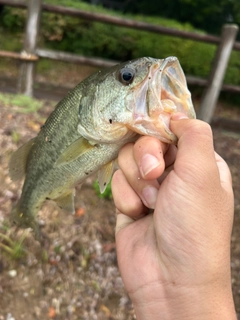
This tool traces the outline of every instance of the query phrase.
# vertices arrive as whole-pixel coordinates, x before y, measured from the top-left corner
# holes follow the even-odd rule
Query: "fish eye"
[[[122,70],[121,68],[119,75],[119,79],[122,84],[127,85],[131,83],[132,83],[133,80],[135,75],[135,71],[133,69],[129,68],[123,68]]]

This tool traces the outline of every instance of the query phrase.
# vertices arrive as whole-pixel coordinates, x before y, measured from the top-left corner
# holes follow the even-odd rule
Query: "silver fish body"
[[[16,180],[25,177],[22,193],[18,203],[12,212],[13,220],[23,226],[35,227],[35,217],[45,199],[55,200],[62,208],[70,212],[74,212],[74,187],[78,184],[83,182],[87,176],[99,171],[99,182],[101,191],[104,190],[111,177],[113,169],[113,161],[117,158],[119,150],[125,143],[136,140],[139,135],[148,135],[156,137],[167,143],[177,143],[176,138],[169,128],[169,123],[172,113],[183,112],[190,118],[196,118],[190,95],[183,72],[177,58],[170,57],[165,59],[142,58],[115,66],[96,73],[84,80],[65,97],[55,108],[36,138],[32,139],[14,153],[9,164],[11,179]]]

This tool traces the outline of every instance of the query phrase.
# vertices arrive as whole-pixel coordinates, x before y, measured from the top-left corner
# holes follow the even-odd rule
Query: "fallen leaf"
[[[52,319],[55,318],[56,314],[56,312],[55,308],[51,307],[50,307],[48,311],[48,317]]]
[[[100,307],[100,310],[103,311],[108,318],[111,316],[111,312],[106,306],[102,304]]]
[[[75,213],[76,217],[80,217],[84,215],[86,210],[82,207],[80,208],[78,208]]]
[[[51,257],[49,259],[49,263],[52,265],[56,265],[60,262],[56,259]]]
[[[30,120],[29,122],[28,120],[27,126],[36,132],[38,132],[40,129],[40,124]]]

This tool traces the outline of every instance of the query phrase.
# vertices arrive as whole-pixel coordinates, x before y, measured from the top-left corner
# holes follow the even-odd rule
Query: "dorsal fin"
[[[72,144],[67,147],[59,157],[56,162],[55,165],[56,166],[69,163],[69,162],[73,161],[91,149],[95,147],[89,143],[85,138],[81,137],[73,142]]]
[[[33,145],[36,138],[33,138],[26,143],[13,153],[10,159],[9,164],[9,174],[12,180],[15,181],[23,178],[26,172],[26,168],[27,158],[31,148],[32,148]]]

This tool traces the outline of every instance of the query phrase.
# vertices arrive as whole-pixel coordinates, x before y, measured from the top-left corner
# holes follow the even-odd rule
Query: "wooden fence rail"
[[[88,20],[118,25],[119,26],[131,28],[178,37],[215,44],[219,44],[217,52],[211,72],[209,80],[206,80],[195,77],[187,76],[188,83],[198,85],[210,87],[205,92],[200,109],[200,117],[207,122],[211,121],[218,97],[221,89],[233,92],[240,92],[240,86],[222,85],[222,81],[226,70],[230,54],[233,49],[240,51],[240,42],[234,42],[239,28],[235,25],[227,25],[223,27],[223,31],[221,37],[184,31],[165,27],[134,20],[115,17],[103,14],[93,13],[75,9],[51,5],[42,3],[42,0],[31,0],[27,1],[17,0],[0,0],[0,4],[22,8],[28,8],[28,16],[26,24],[26,28],[24,46],[24,50],[20,53],[16,53],[0,50],[0,57],[8,57],[22,60],[20,71],[18,90],[28,95],[32,95],[33,91],[34,67],[36,61],[40,58],[46,58],[90,65],[98,67],[106,67],[114,65],[118,61],[109,60],[98,58],[93,58],[62,52],[37,48],[36,44],[41,10],[82,18]],[[208,99],[204,98],[207,94]],[[219,74],[219,67],[221,70]]]

